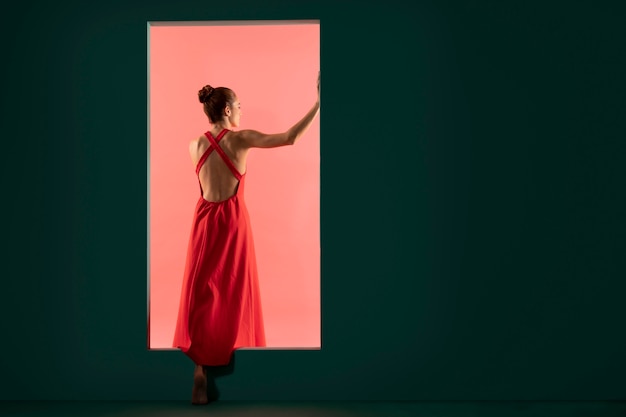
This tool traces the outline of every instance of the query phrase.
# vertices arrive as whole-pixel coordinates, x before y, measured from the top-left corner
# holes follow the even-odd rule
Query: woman
[[[208,85],[198,92],[199,99],[212,127],[202,136],[190,143],[189,151],[198,176],[201,194],[196,206],[189,243],[178,316],[173,346],[180,349],[196,363],[192,395],[192,404],[207,404],[207,367],[229,364],[234,348],[266,346],[254,247],[250,223],[243,196],[248,151],[252,148],[271,148],[295,144],[309,128],[319,111],[320,105],[319,94],[320,80],[318,75],[316,102],[302,119],[284,133],[266,134],[253,130],[235,131],[242,115],[240,102],[233,91],[224,87],[214,88]]]

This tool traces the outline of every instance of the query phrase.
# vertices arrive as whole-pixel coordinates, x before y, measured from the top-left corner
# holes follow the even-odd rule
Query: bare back
[[[234,195],[237,191],[239,181],[233,174],[215,149],[209,155],[203,164],[198,174],[199,179],[203,193],[202,197],[206,200],[212,202],[218,202],[226,200]],[[228,131],[219,141],[218,145],[232,162],[237,171],[243,175],[246,171],[246,162],[248,149],[236,146],[237,136],[236,132]],[[194,166],[198,164],[202,156],[211,146],[207,137],[203,135],[190,143],[189,151]],[[210,131],[215,139],[221,131]]]

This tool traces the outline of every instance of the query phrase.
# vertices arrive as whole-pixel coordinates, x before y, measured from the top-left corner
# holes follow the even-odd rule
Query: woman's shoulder
[[[189,151],[192,156],[200,154],[205,150],[208,148],[208,140],[204,135],[196,137],[189,142]]]
[[[225,134],[222,140],[227,144],[234,149],[237,149],[242,147],[242,131],[228,130]]]
[[[202,144],[208,142],[207,138],[203,135],[195,138],[190,141],[189,144],[190,149],[192,148],[196,148]]]

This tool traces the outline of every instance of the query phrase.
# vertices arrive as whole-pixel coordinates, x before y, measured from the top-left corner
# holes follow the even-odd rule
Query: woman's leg
[[[216,370],[220,367],[210,366],[205,366],[204,368],[207,380],[207,394],[209,402],[217,401],[220,395],[216,385],[215,378],[218,375]]]
[[[202,405],[208,403],[207,390],[207,379],[206,372],[203,366],[196,364],[194,372],[194,383],[192,393],[192,404],[197,405]]]

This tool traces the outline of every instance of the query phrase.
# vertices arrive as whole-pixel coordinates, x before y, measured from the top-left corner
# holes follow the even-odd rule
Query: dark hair
[[[214,123],[221,120],[223,116],[223,112],[226,106],[233,103],[236,97],[234,92],[230,89],[225,87],[220,87],[214,88],[209,85],[205,85],[198,93],[199,101],[203,103],[204,111],[211,123]]]

